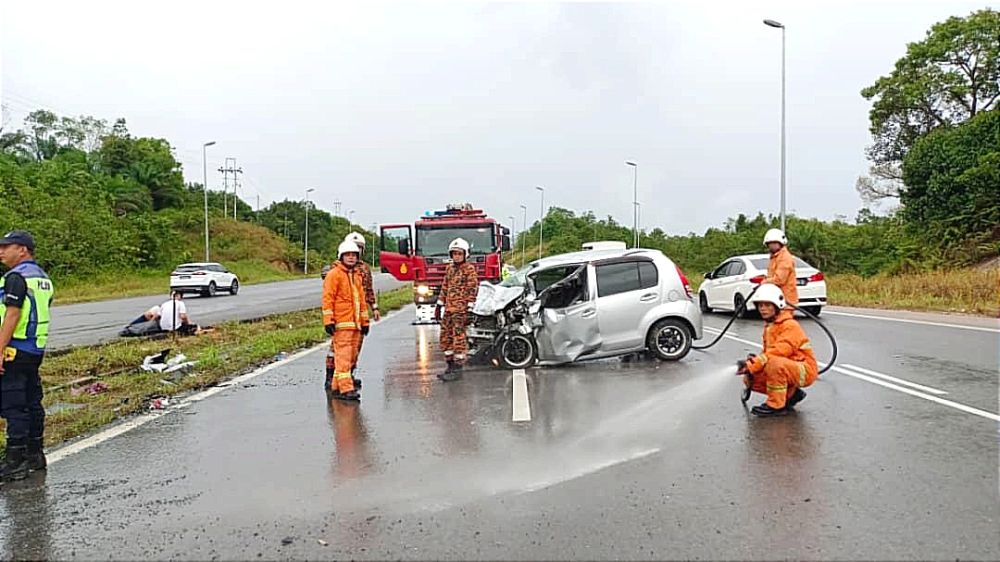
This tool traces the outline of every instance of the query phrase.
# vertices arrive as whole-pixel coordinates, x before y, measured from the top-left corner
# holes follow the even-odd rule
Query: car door
[[[712,272],[709,278],[705,281],[706,287],[705,293],[710,307],[715,308],[723,307],[727,302],[724,292],[726,279],[726,272],[730,265],[731,261],[725,261]]]
[[[737,292],[742,292],[745,299],[746,291],[741,291],[746,271],[746,267],[742,260],[735,259],[730,261],[725,272],[723,296],[724,300],[722,305],[728,307],[735,307],[734,302]]]
[[[659,304],[661,297],[657,286],[644,287],[640,273],[640,261],[633,259],[599,263],[594,265],[597,294],[597,307],[598,323],[602,343],[601,350],[609,352],[640,347],[645,337],[641,327],[641,321],[647,312]]]
[[[555,274],[568,273],[566,278],[548,284],[538,295],[541,306],[542,324],[537,333],[537,340],[540,360],[560,363],[571,362],[582,356],[592,353],[600,349],[601,344],[596,307],[594,300],[593,275],[587,265],[540,272],[533,280],[533,284],[542,285]]]

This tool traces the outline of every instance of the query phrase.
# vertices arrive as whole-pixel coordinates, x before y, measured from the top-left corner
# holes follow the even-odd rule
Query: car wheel
[[[535,363],[537,354],[534,341],[527,336],[518,333],[508,337],[502,342],[498,351],[498,357],[503,367],[509,369],[521,369],[529,367]]]
[[[691,348],[692,342],[692,333],[688,325],[679,319],[667,318],[655,323],[647,337],[647,347],[652,354],[661,360],[670,361],[678,361],[687,355]]]
[[[745,299],[741,294],[737,293],[734,298],[734,312],[740,319],[748,317],[748,309],[745,308],[746,303]]]
[[[822,310],[822,306],[813,306],[809,307],[803,307],[803,310],[806,311],[813,316],[819,317]]]
[[[209,283],[209,284],[203,296],[209,297],[213,297],[216,295],[217,289],[216,283],[213,281]]]
[[[704,292],[700,292],[699,299],[700,310],[704,313],[708,313],[712,312],[712,310],[708,303],[706,294]]]
[[[229,291],[231,295],[236,296],[240,288],[238,280],[234,279],[232,283]]]

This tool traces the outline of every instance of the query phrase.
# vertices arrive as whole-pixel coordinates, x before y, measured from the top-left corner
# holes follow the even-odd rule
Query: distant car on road
[[[330,264],[327,264],[322,267],[321,272],[321,279],[325,279],[325,277],[329,272],[332,268]]]
[[[225,291],[235,296],[239,290],[239,281],[236,275],[220,264],[212,262],[180,264],[171,274],[170,281],[171,290],[186,293],[197,293],[207,297],[215,296],[218,291]]]
[[[741,307],[752,290],[765,280],[770,256],[766,254],[757,254],[730,257],[713,271],[705,274],[705,279],[699,290],[699,299],[701,310],[706,313],[715,310],[733,311]],[[818,316],[827,302],[827,291],[824,274],[796,256],[795,261],[799,300],[798,306]]]

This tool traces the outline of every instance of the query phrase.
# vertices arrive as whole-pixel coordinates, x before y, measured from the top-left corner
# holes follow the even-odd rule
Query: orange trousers
[[[334,354],[335,371],[331,386],[331,390],[342,393],[347,393],[354,390],[353,379],[351,371],[355,364],[359,346],[360,331],[356,330],[341,329],[334,332],[331,342],[331,347]]]
[[[768,398],[766,403],[774,409],[784,409],[787,398],[795,393],[797,388],[810,386],[818,377],[816,370],[812,369],[804,362],[797,362],[787,358],[775,357],[770,359],[764,368],[763,372],[753,375],[751,388],[755,392],[766,394]]]

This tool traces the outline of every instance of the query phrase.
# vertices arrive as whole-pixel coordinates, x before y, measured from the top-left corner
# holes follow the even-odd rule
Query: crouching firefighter
[[[449,253],[452,261],[447,268],[435,311],[435,318],[440,324],[440,345],[447,363],[447,369],[437,377],[446,382],[461,379],[467,351],[466,331],[478,291],[478,278],[475,266],[468,262],[470,245],[464,239],[459,238],[452,241],[449,246]]]
[[[360,270],[356,266],[360,257],[360,250],[354,242],[346,241],[341,243],[338,249],[338,259],[324,279],[322,302],[323,321],[326,332],[331,336],[331,347],[334,357],[334,371],[329,390],[335,398],[347,401],[360,401],[360,395],[355,385],[352,373],[362,328],[368,325],[368,314],[363,292],[363,282]]]
[[[738,362],[738,374],[744,376],[744,383],[748,390],[768,395],[766,402],[751,409],[752,413],[761,417],[786,414],[805,398],[806,394],[802,389],[811,385],[818,378],[818,369],[811,343],[799,323],[790,316],[782,313],[786,306],[785,297],[778,286],[771,284],[762,284],[753,296],[752,301],[765,323],[763,335],[764,350],[758,355],[750,355],[747,360]]]

